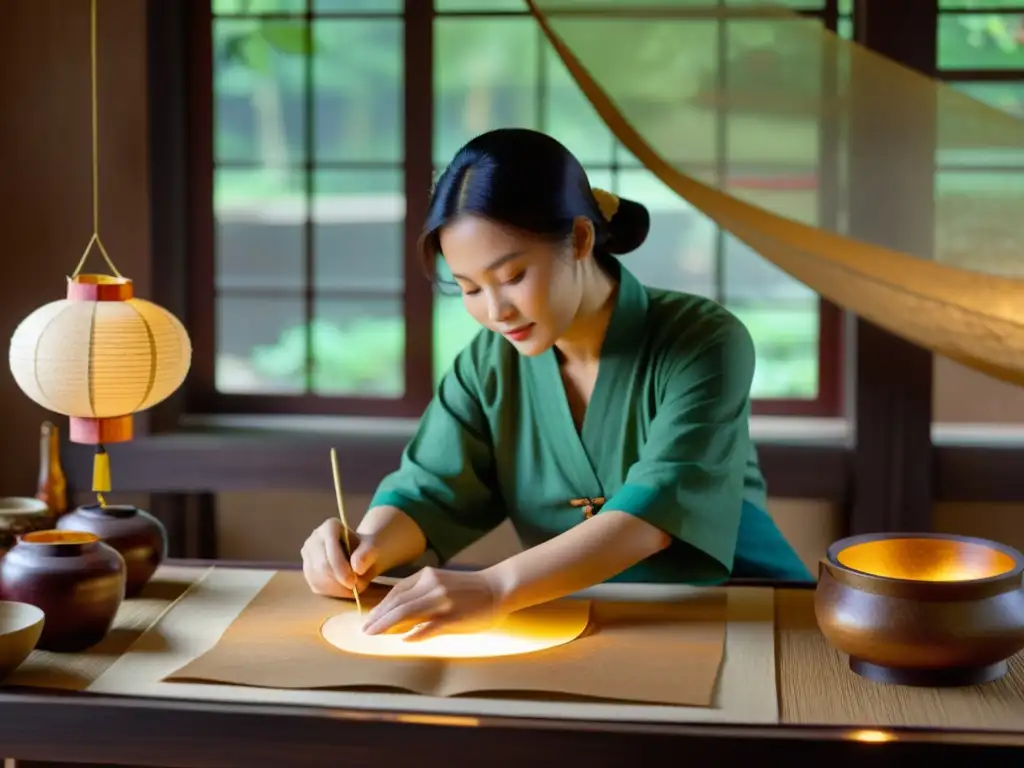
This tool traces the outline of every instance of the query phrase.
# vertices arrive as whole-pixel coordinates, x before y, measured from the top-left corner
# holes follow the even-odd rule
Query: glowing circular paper
[[[553,648],[573,641],[583,633],[589,621],[590,603],[583,600],[562,600],[525,609],[510,616],[490,630],[478,633],[442,635],[415,642],[406,642],[403,634],[366,635],[362,630],[365,620],[353,607],[326,620],[321,627],[321,635],[328,643],[342,651],[358,655],[380,657],[465,659],[470,658],[490,658],[525,654]]]

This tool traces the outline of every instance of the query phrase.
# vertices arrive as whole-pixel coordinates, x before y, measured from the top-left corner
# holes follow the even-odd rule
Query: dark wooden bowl
[[[957,535],[877,533],[847,538],[835,542],[821,562],[815,596],[815,614],[820,630],[832,645],[850,656],[850,669],[877,682],[925,686],[974,685],[997,679],[1007,672],[1007,660],[1024,647],[1024,556],[1014,549],[992,541]]]

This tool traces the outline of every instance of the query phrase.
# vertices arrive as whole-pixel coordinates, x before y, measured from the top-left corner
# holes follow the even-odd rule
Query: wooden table
[[[1015,658],[1010,677],[984,690],[966,688],[955,694],[877,687],[842,671],[842,661],[822,640],[808,614],[810,589],[793,587],[776,590],[776,645],[781,723],[773,726],[683,725],[533,720],[505,717],[472,719],[323,708],[116,697],[67,692],[0,689],[0,754],[17,759],[20,767],[74,763],[156,766],[373,766],[545,766],[622,766],[659,760],[713,766],[742,761],[802,764],[906,766],[906,760],[970,760],[972,765],[1008,765],[1024,753],[1024,699],[1018,684],[1024,680],[1024,663]]]

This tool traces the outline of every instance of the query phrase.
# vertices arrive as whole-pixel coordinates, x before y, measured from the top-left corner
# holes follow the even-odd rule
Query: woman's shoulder
[[[754,353],[753,341],[749,330],[740,318],[719,302],[706,296],[662,289],[648,288],[649,308],[646,326],[651,337],[651,346],[657,357],[666,362],[691,361],[706,354],[724,355],[725,359],[753,363]]]
[[[755,352],[752,337],[743,322],[723,305],[707,297],[679,292],[649,289],[649,307],[646,322],[651,380],[662,394],[699,390],[705,393],[714,392],[714,398],[749,397],[756,365]]]

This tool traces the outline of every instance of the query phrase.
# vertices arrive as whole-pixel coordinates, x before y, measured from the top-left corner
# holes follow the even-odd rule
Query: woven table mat
[[[1010,660],[1010,671],[1003,679],[985,685],[956,688],[918,688],[874,683],[851,672],[846,656],[829,645],[817,627],[813,607],[813,590],[779,590],[775,599],[780,722],[805,725],[847,725],[853,727],[926,727],[1024,732],[1024,655],[1019,654]]]
[[[122,603],[110,632],[99,644],[82,653],[58,653],[34,650],[27,660],[2,683],[4,687],[14,686],[79,691],[84,690],[126,652],[133,643],[163,615],[168,608],[210,570],[205,567],[162,566],[138,597],[126,600]]]

